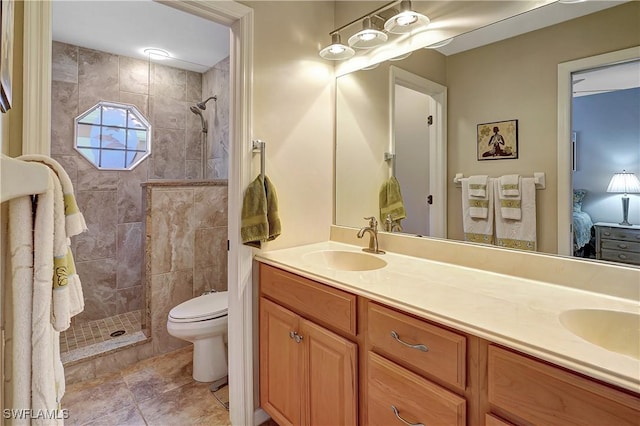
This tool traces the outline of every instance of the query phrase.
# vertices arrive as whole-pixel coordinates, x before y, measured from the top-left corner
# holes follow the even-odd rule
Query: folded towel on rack
[[[520,175],[516,174],[512,174],[510,175],[504,175],[499,178],[499,195],[502,197],[516,197],[520,196]]]
[[[70,237],[77,235],[87,230],[85,221],[75,199],[73,186],[67,173],[59,162],[45,155],[29,154],[19,157],[20,160],[41,163],[49,167],[52,172],[52,178],[54,186],[52,196],[54,200],[54,226],[53,230],[54,240],[53,254],[54,262],[54,272],[52,276],[52,312],[51,321],[56,331],[63,331],[70,327],[71,318],[84,310],[84,298],[80,278],[76,271],[71,246]]]
[[[520,184],[521,202],[521,220],[513,220],[503,215],[504,209],[501,207],[503,200],[496,196],[496,245],[504,247],[535,251],[537,248],[536,231],[536,190],[534,178],[521,178]],[[498,189],[499,181],[496,179],[496,192]]]
[[[520,221],[522,217],[521,209],[522,199],[521,195],[520,184],[521,178],[517,175],[508,175],[508,180],[503,179],[507,176],[503,176],[497,180],[497,186],[496,191],[498,195],[495,200],[499,200],[499,207],[501,215],[504,219],[508,219]],[[507,193],[512,194],[516,195],[507,195]],[[504,184],[505,181],[509,183]]]
[[[399,183],[395,176],[392,176],[382,184],[379,191],[379,199],[380,219],[383,224],[389,215],[392,222],[401,230],[402,228],[400,222],[402,219],[406,218],[406,213]]]
[[[469,180],[469,197],[477,197],[486,199],[486,195],[488,180],[488,175],[473,175],[468,178]]]
[[[262,242],[271,241],[281,234],[281,225],[278,212],[277,199],[275,188],[269,179],[260,175],[250,183],[245,192],[243,199],[243,203],[241,215],[241,235],[242,243],[249,246],[261,248]]]
[[[478,209],[471,206],[472,197],[469,196],[469,179],[462,179],[462,214],[464,237],[465,241],[489,244],[493,244],[493,201],[494,195],[493,186],[488,182],[486,193],[486,216],[483,218],[473,217],[471,214],[471,208]]]

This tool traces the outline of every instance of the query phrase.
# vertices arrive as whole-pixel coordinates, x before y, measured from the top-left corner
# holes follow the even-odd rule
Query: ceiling
[[[602,93],[613,91],[640,87],[640,61],[634,61],[586,71],[573,74],[573,96],[577,97]]]
[[[230,31],[227,27],[150,0],[52,0],[53,22],[53,40],[130,57],[146,59],[145,48],[159,48],[168,52],[172,58],[162,62],[171,66],[198,72],[204,72],[229,55],[230,41]],[[565,0],[543,6],[529,12],[457,36],[452,43],[438,49],[443,54],[450,55],[591,13],[620,4],[625,1],[586,1],[568,4],[571,0]],[[640,61],[634,65],[597,70],[579,77],[584,79],[574,85],[581,95],[597,91],[640,86]],[[480,10],[492,10],[491,7],[505,9],[509,3],[517,9],[517,2],[469,1],[449,2],[417,1],[412,2],[415,10],[431,13],[433,26],[437,28],[439,21],[455,22],[453,7],[473,12],[476,17]],[[366,9],[375,2],[355,2],[353,13],[358,12],[357,8]],[[612,71],[616,73],[613,77],[608,76]],[[611,86],[611,81],[615,81],[617,86]]]
[[[167,51],[173,59],[163,60],[167,65],[198,72],[204,72],[229,55],[230,39],[229,28],[207,20],[150,0],[135,0],[131,1],[115,0],[52,0],[53,25],[52,32],[53,40],[129,57],[148,59],[142,51],[146,48],[157,48]]]

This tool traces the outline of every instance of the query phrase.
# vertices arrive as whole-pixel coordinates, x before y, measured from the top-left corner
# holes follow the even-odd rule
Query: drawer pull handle
[[[296,343],[301,343],[302,339],[303,341],[303,336],[299,335],[298,333],[294,331],[290,331],[289,335],[290,337],[290,338],[294,339]]]
[[[394,331],[391,331],[391,336],[397,341],[403,345],[415,349],[425,352],[428,352],[428,347],[422,344],[410,344],[405,342],[400,339],[398,334]]]
[[[406,425],[411,426],[424,426],[424,424],[420,423],[411,423],[407,421],[400,416],[398,411],[396,407],[393,405],[391,405],[391,407],[396,417],[402,422]]]
[[[619,254],[618,257],[623,260],[626,260],[627,258],[627,256],[623,254]]]
[[[618,248],[625,249],[626,249],[629,247],[625,244],[618,244]]]

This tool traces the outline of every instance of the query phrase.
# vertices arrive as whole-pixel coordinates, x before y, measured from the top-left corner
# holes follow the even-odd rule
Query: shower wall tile
[[[203,135],[200,117],[190,112],[187,116],[185,137],[186,139],[186,160],[201,160],[203,153]]]
[[[149,177],[153,179],[185,179],[186,173],[184,131],[172,129],[157,129],[154,138],[153,150],[151,157],[151,168]]]
[[[118,197],[117,201],[118,219],[118,223],[140,222],[142,218],[143,212],[141,211],[142,191],[141,183],[147,182],[148,166],[151,160],[147,158],[135,168],[129,171],[121,171],[117,172],[117,193]]]
[[[173,100],[186,101],[187,73],[186,71],[175,68],[156,64],[152,64],[152,79],[151,94],[155,97],[163,98]]]
[[[54,41],[52,44],[52,80],[54,81],[78,84],[78,47],[64,43]]]
[[[78,180],[77,191],[89,191],[93,190],[97,191],[110,190],[116,190],[118,185],[118,172],[114,171],[101,170],[97,168],[82,156],[78,156],[77,163]]]
[[[141,283],[143,255],[142,222],[136,222],[117,225],[117,288],[120,289],[131,287],[139,287]]]
[[[118,70],[119,56],[91,49],[79,48],[78,62],[79,68],[79,74],[78,78],[79,88],[79,108],[81,112],[84,112],[101,100],[108,101],[113,101],[119,99]]]
[[[160,190],[152,194],[151,223],[147,222],[147,235],[152,234],[151,248],[151,270],[153,274],[184,270],[193,268],[195,224],[193,218],[193,190],[171,191]]]
[[[202,167],[201,160],[186,160],[185,164],[186,166],[186,174],[185,178],[191,180],[198,179],[202,179]]]
[[[209,267],[213,268],[212,273],[212,279],[216,282],[226,282],[227,248],[227,227],[213,228],[199,229],[196,232],[195,245],[195,260],[194,265],[195,269],[200,269]],[[224,279],[221,278],[224,271]]]
[[[123,103],[134,105],[149,121],[149,111],[148,104],[149,98],[147,94],[136,93],[121,91],[119,101]]]
[[[155,353],[162,353],[177,349],[190,344],[187,342],[169,335],[166,328],[166,323],[169,311],[177,305],[191,298],[193,289],[193,273],[190,271],[179,271],[163,274],[159,274],[151,276],[151,304],[152,308],[151,317],[151,327],[152,341]]]
[[[228,186],[207,186],[194,188],[194,199],[196,222],[200,228],[207,228],[221,226],[226,228],[228,221]]]
[[[116,310],[117,314],[125,313],[130,312],[141,309],[142,305],[142,291],[141,286],[129,287],[131,288],[117,289],[116,292]]]
[[[203,74],[191,71],[187,71],[186,75],[187,81],[186,79],[187,84],[186,101],[196,103],[205,99],[202,98],[202,75]]]
[[[52,154],[51,157],[58,162],[59,162],[67,174],[68,174],[75,191],[77,194],[77,163],[76,165],[77,155],[72,154],[70,155],[58,155]]]
[[[51,106],[52,113],[51,132],[51,154],[66,155],[75,153],[73,140],[74,136],[74,118],[79,115],[78,108],[78,85],[73,83],[57,81],[52,81]]]
[[[116,257],[116,190],[110,191],[77,191],[77,198],[78,205],[83,214],[88,227],[88,231],[81,234],[76,237],[77,243],[77,251],[74,253],[76,261],[84,261]],[[113,271],[115,277],[115,267]]]
[[[189,105],[185,102],[176,102],[175,100],[168,98],[152,96],[150,102],[152,123],[156,128],[169,129],[184,129],[186,125],[186,113],[192,114],[189,110]]]
[[[75,317],[75,322],[80,323],[112,316],[116,314],[116,259],[113,258],[84,262],[76,262],[76,267],[79,275],[83,283],[83,290],[85,302],[85,307],[84,311]],[[84,277],[91,277],[91,285],[84,285]]]
[[[149,66],[148,61],[121,56],[119,58],[119,90],[122,91],[142,94],[149,93]]]

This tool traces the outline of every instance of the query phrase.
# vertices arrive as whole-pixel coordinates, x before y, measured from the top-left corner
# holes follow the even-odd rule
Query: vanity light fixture
[[[337,31],[333,33],[331,33],[332,41],[331,45],[328,46],[321,50],[319,54],[323,58],[329,60],[342,60],[351,58],[355,53],[355,52],[352,48],[341,43],[340,35]]]
[[[640,193],[640,180],[636,177],[634,173],[629,173],[623,170],[623,172],[614,174],[610,181],[606,191],[612,193],[623,193],[622,199],[623,215],[623,221],[618,224],[628,226],[632,225],[628,221],[629,200],[628,193]]]
[[[411,1],[407,0],[400,1],[399,12],[387,20],[384,25],[384,29],[390,33],[397,34],[405,34],[419,28],[428,26],[430,22],[428,17],[412,10]]]
[[[363,29],[349,38],[348,40],[349,46],[359,49],[369,49],[380,45],[387,41],[388,37],[385,33],[374,27],[371,17],[367,16],[362,21]]]
[[[394,0],[330,32],[332,39],[332,44],[322,49],[319,53],[322,58],[330,60],[342,60],[351,58],[355,53],[354,49],[370,49],[381,45],[388,40],[388,33],[399,34],[404,34],[420,28],[425,28],[431,22],[426,16],[412,10],[410,0]],[[347,39],[349,46],[342,44],[339,33],[357,23],[361,23],[363,29]],[[379,20],[382,27],[382,21],[385,28],[378,28],[374,20]],[[399,4],[399,9],[393,8]]]

